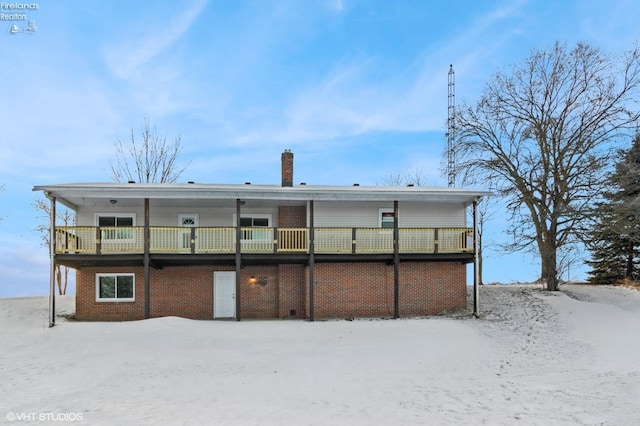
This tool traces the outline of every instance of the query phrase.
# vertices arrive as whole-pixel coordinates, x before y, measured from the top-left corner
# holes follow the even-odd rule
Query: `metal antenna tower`
[[[456,128],[455,123],[455,73],[451,64],[448,74],[448,110],[447,133],[447,165],[448,187],[455,187],[456,174],[455,143],[455,132]]]

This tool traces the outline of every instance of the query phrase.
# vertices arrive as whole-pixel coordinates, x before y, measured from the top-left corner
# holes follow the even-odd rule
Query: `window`
[[[134,274],[96,274],[96,301],[134,301],[135,285],[135,278]]]
[[[241,227],[268,227],[269,225],[269,218],[263,217],[241,217],[240,224]]]
[[[394,226],[394,220],[395,218],[393,209],[380,209],[380,214],[379,218],[380,222],[380,226],[381,228],[392,229]]]
[[[271,215],[255,215],[241,216],[240,223],[240,227],[243,228],[242,233],[242,240],[268,240],[272,239],[272,234],[270,229],[259,230],[254,228],[269,228],[271,225]],[[234,224],[236,221],[235,214],[234,216]],[[247,228],[253,228],[251,229],[245,229]]]
[[[106,228],[101,230],[101,238],[105,240],[130,240],[134,238],[135,214],[105,215],[98,214],[96,217],[97,226],[101,228]]]
[[[186,227],[198,227],[199,219],[199,214],[179,214],[178,217],[179,226]]]

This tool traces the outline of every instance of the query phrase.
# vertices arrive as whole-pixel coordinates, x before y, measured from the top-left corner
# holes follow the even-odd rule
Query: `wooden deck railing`
[[[60,226],[55,229],[56,243],[56,254],[81,254],[144,253],[144,227],[104,227]],[[160,227],[150,226],[150,253],[200,254],[235,253],[236,227]],[[392,253],[394,249],[393,244],[393,230],[378,228],[315,228],[314,249],[317,254],[341,254]],[[399,228],[399,253],[460,253],[473,251],[471,228]],[[309,228],[292,228],[242,227],[241,231],[241,253],[309,253]]]

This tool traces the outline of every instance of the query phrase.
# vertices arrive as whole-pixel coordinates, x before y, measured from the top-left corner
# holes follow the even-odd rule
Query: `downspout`
[[[49,327],[55,326],[55,272],[56,262],[55,258],[56,248],[56,232],[55,228],[56,218],[56,197],[51,196],[48,192],[46,195],[51,201],[50,216],[50,236],[49,234],[50,242],[49,246],[50,254],[50,284],[49,307]]]
[[[474,259],[473,263],[474,277],[474,294],[473,313],[475,317],[479,317],[479,284],[480,280],[479,259],[479,245],[478,222],[478,205],[480,198],[480,196],[473,201],[473,237]]]

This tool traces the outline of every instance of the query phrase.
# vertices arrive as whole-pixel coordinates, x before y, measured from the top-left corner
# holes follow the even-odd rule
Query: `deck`
[[[141,254],[145,252],[144,227],[102,227],[80,226],[58,226],[55,230],[55,254],[87,254],[98,255],[121,254]],[[236,250],[236,227],[160,227],[150,226],[149,231],[149,254],[234,254]],[[394,252],[393,229],[371,228],[314,228],[314,254],[388,254]],[[472,228],[398,228],[398,253],[472,253]],[[288,228],[244,227],[240,229],[241,237],[240,252],[244,254],[308,254],[310,250],[310,228]]]

